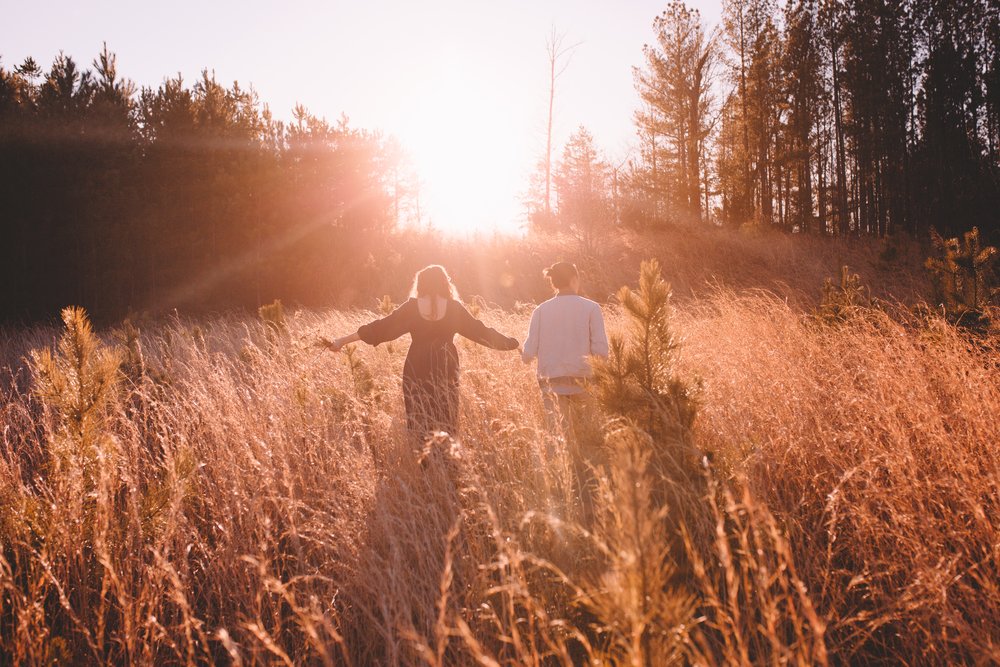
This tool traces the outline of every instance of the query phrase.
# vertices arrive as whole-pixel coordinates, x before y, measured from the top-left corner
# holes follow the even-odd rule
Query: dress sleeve
[[[408,300],[387,316],[360,327],[357,332],[360,339],[366,343],[374,346],[398,338],[410,330],[415,302]]]
[[[463,305],[454,301],[449,303],[449,308],[456,308],[457,314],[456,332],[464,337],[482,345],[499,350],[516,350],[519,344],[517,339],[506,336],[492,328],[488,327],[482,322],[471,315]]]
[[[609,344],[606,334],[603,316],[600,306],[595,304],[591,312],[589,320],[590,336],[590,353],[595,356],[607,358],[609,353]]]

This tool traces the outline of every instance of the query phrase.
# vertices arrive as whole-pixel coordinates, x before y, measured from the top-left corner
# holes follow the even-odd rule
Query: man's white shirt
[[[587,358],[592,355],[604,357],[608,356],[608,344],[603,317],[599,304],[578,295],[558,295],[537,306],[532,314],[527,338],[524,344],[522,357],[525,362],[538,358],[537,375],[542,380],[557,378],[585,378],[593,374]]]

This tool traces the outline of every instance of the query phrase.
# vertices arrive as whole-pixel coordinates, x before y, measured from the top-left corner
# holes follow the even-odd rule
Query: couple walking
[[[417,273],[409,299],[387,316],[362,326],[353,334],[321,343],[333,351],[358,340],[375,346],[411,333],[411,343],[403,368],[403,390],[408,430],[423,442],[432,432],[443,431],[455,436],[459,423],[459,358],[453,340],[455,333],[495,350],[513,351],[519,348],[519,341],[487,326],[471,314],[460,301],[457,292],[443,266],[431,265]],[[607,357],[608,345],[602,313],[598,304],[579,295],[580,279],[576,267],[571,263],[559,262],[544,270],[556,295],[534,309],[522,351],[522,359],[527,363],[537,359],[537,375],[550,431],[572,442],[573,424],[586,413],[586,382],[591,373],[587,357],[593,355]],[[585,457],[573,455],[574,477],[577,483],[587,478]]]

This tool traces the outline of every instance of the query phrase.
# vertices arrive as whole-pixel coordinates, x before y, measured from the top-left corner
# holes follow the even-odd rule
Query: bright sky
[[[533,166],[544,153],[548,89],[547,37],[554,27],[574,49],[567,69],[556,85],[555,150],[578,125],[585,125],[610,160],[622,160],[634,142],[632,115],[638,104],[631,67],[642,64],[642,45],[653,40],[652,22],[667,0],[362,0],[346,1],[176,0],[154,3],[95,0],[90,2],[37,0],[7,4],[0,30],[0,62],[9,69],[31,55],[47,70],[59,49],[88,67],[105,41],[118,58],[119,72],[141,85],[154,87],[178,72],[192,84],[203,68],[213,69],[222,84],[253,85],[277,119],[289,119],[296,101],[333,122],[344,112],[355,126],[398,136],[423,176],[421,207],[437,227],[450,231],[515,231],[523,218],[522,198]],[[693,0],[709,26],[717,22],[722,0]]]

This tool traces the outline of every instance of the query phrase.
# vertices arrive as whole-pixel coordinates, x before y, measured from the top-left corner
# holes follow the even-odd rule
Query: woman
[[[417,273],[410,298],[386,317],[362,326],[354,333],[332,341],[321,339],[321,344],[334,351],[359,340],[372,345],[393,340],[407,333],[411,333],[411,343],[403,368],[403,390],[408,429],[423,440],[434,431],[445,431],[453,435],[457,433],[459,400],[459,360],[453,337],[457,333],[475,342],[497,350],[517,350],[520,342],[488,327],[469,313],[459,300],[457,292],[444,268],[432,264]]]

